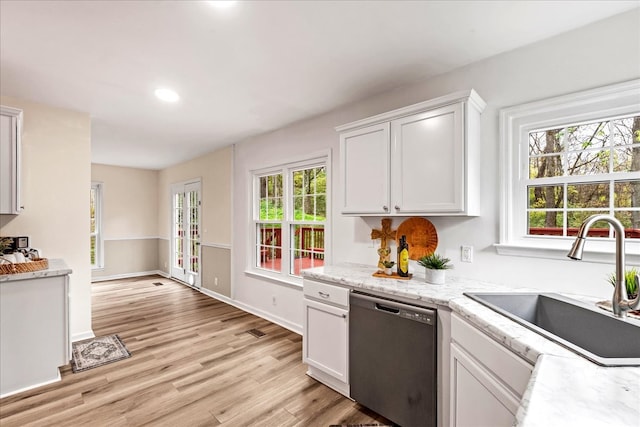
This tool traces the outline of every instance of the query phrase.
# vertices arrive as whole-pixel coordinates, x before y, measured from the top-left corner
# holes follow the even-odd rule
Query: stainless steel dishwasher
[[[349,361],[350,395],[354,400],[403,427],[427,427],[436,425],[436,360],[437,352],[436,311],[370,295],[352,292],[350,296],[349,329]]]

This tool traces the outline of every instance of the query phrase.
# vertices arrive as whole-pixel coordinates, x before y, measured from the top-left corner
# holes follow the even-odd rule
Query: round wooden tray
[[[396,237],[397,245],[402,235],[406,235],[406,240],[409,245],[409,258],[413,260],[418,260],[424,256],[433,254],[437,248],[438,240],[436,229],[430,221],[424,218],[417,217],[413,217],[406,220],[398,227]]]

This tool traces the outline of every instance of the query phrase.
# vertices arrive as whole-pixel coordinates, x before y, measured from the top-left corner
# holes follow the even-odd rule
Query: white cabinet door
[[[383,123],[344,133],[340,136],[341,167],[340,171],[342,178],[342,213],[349,214],[389,214],[389,171],[390,167],[389,158],[389,123]]]
[[[521,358],[455,313],[451,315],[450,376],[450,421],[453,426],[511,426],[514,422],[516,413],[534,367]]]
[[[332,306],[304,298],[304,305],[303,361],[309,365],[317,368],[343,383],[348,383],[348,310]]]
[[[453,426],[460,427],[488,427],[513,426],[518,405],[518,401],[476,361],[464,353],[455,343],[451,345],[451,421]]]
[[[20,139],[22,111],[17,109],[1,106],[0,109],[0,214],[18,214],[20,211]]]
[[[381,114],[337,127],[340,134],[341,148],[342,214],[372,216],[386,215],[397,216],[427,215],[442,216],[474,216],[480,214],[480,115],[486,104],[474,90],[455,93]]]
[[[464,168],[465,160],[463,103],[457,103],[426,112],[391,121],[392,143],[392,200],[393,212],[397,214],[409,214],[429,212],[445,212],[456,213],[464,211]]]

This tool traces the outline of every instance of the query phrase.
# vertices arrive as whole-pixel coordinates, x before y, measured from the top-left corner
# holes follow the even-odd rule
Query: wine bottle
[[[397,249],[398,253],[397,260],[397,274],[401,277],[409,277],[409,246],[406,240],[406,236],[402,235]]]

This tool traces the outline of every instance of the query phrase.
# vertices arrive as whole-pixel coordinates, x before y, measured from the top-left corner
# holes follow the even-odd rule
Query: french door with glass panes
[[[172,205],[173,203],[171,254],[171,276],[196,288],[201,288],[201,260],[200,237],[200,181],[176,184],[172,185]]]

